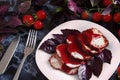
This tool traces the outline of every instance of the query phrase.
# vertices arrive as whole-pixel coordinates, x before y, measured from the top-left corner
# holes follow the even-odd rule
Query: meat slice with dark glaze
[[[69,67],[72,68],[79,67],[80,63],[81,65],[81,60],[76,59],[72,56],[70,54],[67,50],[68,46],[66,43],[62,43],[64,44],[61,44],[56,47],[56,51],[59,57],[61,57],[62,61]]]

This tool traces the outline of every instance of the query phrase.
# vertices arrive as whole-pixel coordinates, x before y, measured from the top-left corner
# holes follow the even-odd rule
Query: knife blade
[[[16,49],[20,40],[20,36],[17,36],[17,37],[13,39],[6,51],[3,56],[0,62],[0,74],[3,74],[7,67]]]

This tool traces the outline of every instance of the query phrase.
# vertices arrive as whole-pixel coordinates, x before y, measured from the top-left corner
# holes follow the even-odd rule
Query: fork
[[[29,55],[34,51],[36,42],[37,35],[37,31],[35,30],[29,30],[29,32],[26,44],[24,51],[24,56],[19,66],[17,71],[16,72],[15,76],[14,76],[13,80],[18,80],[22,67],[28,55]]]

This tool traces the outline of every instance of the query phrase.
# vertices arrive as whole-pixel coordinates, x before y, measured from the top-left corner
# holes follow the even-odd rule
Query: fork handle
[[[24,56],[17,70],[13,79],[14,80],[18,80],[20,73],[24,63],[27,56]]]

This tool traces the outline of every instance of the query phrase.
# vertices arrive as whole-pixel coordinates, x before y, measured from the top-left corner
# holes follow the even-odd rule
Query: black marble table
[[[19,80],[47,80],[47,78],[41,73],[36,64],[35,59],[35,55],[36,49],[39,43],[42,39],[49,31],[47,28],[47,31],[44,27],[44,30],[40,31],[38,31],[38,35],[37,40],[36,47],[33,53],[27,57],[27,58],[25,62],[20,75]],[[28,31],[24,31],[26,32],[21,32],[25,34],[18,34],[21,36],[20,41],[12,58],[4,74],[0,75],[0,80],[12,80],[13,77],[23,57],[23,52],[27,38],[28,34]],[[15,33],[14,35],[10,35],[6,36],[5,37],[1,42],[3,45],[4,43],[5,51],[11,42],[13,38],[14,39],[17,35]]]

